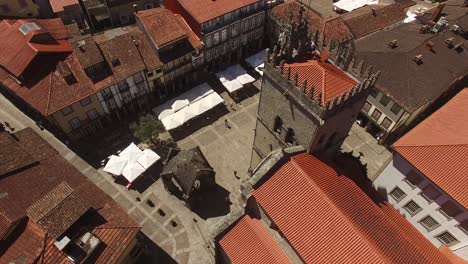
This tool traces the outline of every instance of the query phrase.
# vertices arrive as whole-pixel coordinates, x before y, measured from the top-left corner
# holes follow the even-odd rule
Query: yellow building
[[[0,0],[0,17],[13,18],[17,18],[17,17],[21,18],[36,17],[39,15],[39,6],[32,0]]]

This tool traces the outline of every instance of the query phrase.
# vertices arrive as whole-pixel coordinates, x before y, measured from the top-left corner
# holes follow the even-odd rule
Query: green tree
[[[139,118],[138,122],[134,122],[130,124],[130,128],[132,131],[134,136],[140,140],[144,141],[148,139],[155,145],[157,145],[157,138],[161,132],[164,132],[164,127],[160,121],[152,115],[148,114]]]

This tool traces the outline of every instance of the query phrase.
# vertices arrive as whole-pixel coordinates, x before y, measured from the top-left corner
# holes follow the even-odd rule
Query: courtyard
[[[128,190],[124,184],[120,184],[100,168],[97,174],[92,177],[93,181],[119,204],[142,226],[142,230],[146,237],[162,248],[166,254],[152,256],[156,260],[170,262],[168,258],[180,263],[214,263],[214,257],[210,253],[208,237],[211,227],[224,216],[237,206],[240,185],[248,176],[248,167],[250,163],[251,147],[253,142],[259,93],[257,88],[253,87],[256,91],[236,104],[226,92],[219,93],[225,101],[223,115],[214,114],[216,118],[204,117],[209,124],[202,126],[195,124],[187,129],[188,133],[176,140],[178,147],[182,149],[189,149],[198,145],[216,173],[217,189],[204,200],[204,204],[194,212],[185,206],[183,202],[165,190],[162,180],[157,175],[145,176],[141,188],[135,183],[136,188]],[[163,137],[170,137],[170,133],[165,132]],[[255,86],[260,86],[258,81]]]

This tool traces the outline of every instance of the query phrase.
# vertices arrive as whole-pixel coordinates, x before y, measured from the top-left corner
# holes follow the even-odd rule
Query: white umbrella
[[[125,167],[122,172],[122,175],[130,182],[132,182],[146,170],[138,163],[136,162],[129,162]]]
[[[128,160],[130,162],[134,162],[144,153],[133,143],[131,143],[128,147],[123,150],[119,155],[121,157]]]
[[[211,107],[207,104],[206,103],[206,99],[208,98],[204,98],[202,99],[191,105],[190,105],[188,110],[199,115],[211,109]]]
[[[185,122],[182,120],[174,118],[176,117],[175,113],[174,115],[169,116],[161,120],[166,130],[170,130],[178,127],[180,126]]]
[[[122,172],[127,163],[127,160],[123,158],[118,156],[112,155],[109,160],[105,166],[103,170],[112,174],[116,175],[120,175]]]
[[[160,156],[150,149],[147,149],[143,150],[143,155],[139,157],[140,158],[136,161],[144,168],[147,169],[157,161],[160,159]]]
[[[170,109],[167,109],[163,111],[159,114],[158,119],[161,120],[166,117],[171,115],[175,113],[174,110]]]
[[[243,86],[236,78],[235,80],[226,82],[222,84],[224,85],[227,90],[231,93],[238,90],[242,88]]]
[[[171,107],[172,107],[172,110],[176,112],[177,111],[185,107],[189,104],[189,100],[185,99],[183,100],[177,100],[173,103]]]

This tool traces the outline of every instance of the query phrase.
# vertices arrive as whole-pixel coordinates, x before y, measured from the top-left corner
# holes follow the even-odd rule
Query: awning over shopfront
[[[215,74],[219,80],[228,91],[230,93],[234,92],[242,88],[244,85],[255,81],[255,79],[247,73],[245,69],[238,64],[231,66],[224,70]]]
[[[251,66],[261,75],[263,75],[264,64],[265,60],[265,50],[259,52],[258,53],[251,56],[246,59],[246,62]]]

